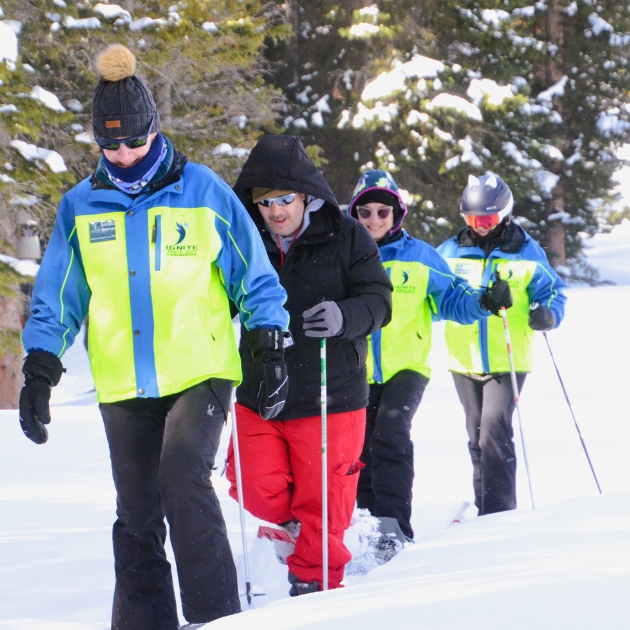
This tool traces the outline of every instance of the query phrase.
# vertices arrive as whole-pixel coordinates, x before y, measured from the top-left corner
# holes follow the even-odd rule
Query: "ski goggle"
[[[356,209],[358,214],[362,219],[366,220],[370,218],[375,211],[378,217],[378,218],[383,220],[388,218],[390,214],[393,210],[393,207],[389,206],[384,206],[374,211],[368,207],[364,206],[357,206]]]
[[[296,197],[296,193],[292,193],[281,196],[282,197],[264,199],[256,203],[264,207],[271,207],[275,203],[280,206],[285,206],[289,205],[294,201]]]
[[[474,229],[478,228],[489,229],[495,227],[502,221],[499,213],[493,213],[495,214],[483,215],[464,214],[464,219],[467,225]]]
[[[122,144],[131,149],[136,149],[146,145],[157,114],[157,109],[153,114],[153,115],[148,127],[148,131],[144,134],[123,139],[112,139],[102,138],[95,135],[95,140],[100,148],[103,149],[114,151],[118,150],[121,144]]]

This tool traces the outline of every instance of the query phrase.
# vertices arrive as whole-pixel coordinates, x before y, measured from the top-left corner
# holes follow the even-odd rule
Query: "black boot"
[[[289,572],[288,579],[291,584],[291,587],[288,594],[293,597],[307,594],[317,592],[321,590],[317,581],[307,582],[302,582],[296,575]]]

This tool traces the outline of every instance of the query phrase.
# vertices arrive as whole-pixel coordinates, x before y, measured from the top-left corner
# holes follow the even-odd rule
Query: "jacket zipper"
[[[161,271],[161,215],[156,215],[155,217],[154,224],[152,230],[152,236],[151,241],[155,247],[154,255],[155,259],[155,263],[154,267],[155,271]]]
[[[488,319],[478,320],[478,325],[480,336],[480,350],[482,362],[482,367],[485,373],[491,373],[488,343]],[[483,262],[482,277],[482,281],[484,276],[487,265],[490,259],[491,268],[491,272],[487,282],[486,283],[486,289],[488,288],[493,271],[493,264],[487,253]]]

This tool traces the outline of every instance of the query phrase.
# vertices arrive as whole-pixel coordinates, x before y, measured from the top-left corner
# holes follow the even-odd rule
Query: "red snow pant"
[[[254,516],[265,521],[278,524],[297,519],[302,525],[293,554],[288,557],[288,569],[303,582],[317,581],[322,587],[322,526],[321,417],[315,416],[285,421],[263,420],[257,412],[237,403],[236,410],[243,482],[244,507]],[[344,575],[344,567],[352,556],[343,542],[344,532],[349,526],[354,508],[359,472],[362,465],[359,460],[365,433],[365,408],[355,411],[327,415],[329,564],[328,570],[329,588],[339,588]],[[237,499],[233,446],[230,440],[228,452],[227,478],[231,484],[229,495]]]

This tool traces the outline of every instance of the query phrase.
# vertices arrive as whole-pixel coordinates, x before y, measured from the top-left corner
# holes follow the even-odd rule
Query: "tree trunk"
[[[566,266],[565,232],[564,226],[560,223],[558,223],[548,230],[546,241],[547,251],[550,264],[554,267]],[[560,274],[564,276],[565,274]]]
[[[20,336],[28,310],[28,298],[19,285],[19,275],[4,273],[10,269],[0,261],[0,409],[17,409],[20,390],[24,381],[24,376],[21,371],[23,360],[23,351]],[[0,242],[2,246],[0,253],[14,257],[19,252],[27,225],[32,222],[32,217],[22,209],[19,213],[11,209],[8,203],[9,196],[5,196],[0,202]],[[28,253],[33,255],[32,258],[41,258],[38,247],[32,247]]]
[[[299,78],[299,65],[298,34],[299,18],[298,20],[299,5],[297,0],[288,0],[286,3],[286,13],[287,19],[293,30],[293,36],[286,41],[288,80],[289,84],[297,83]]]
[[[546,252],[548,256],[550,264],[555,268],[561,266],[566,266],[566,255],[565,232],[564,226],[560,220],[553,220],[549,224],[544,243]],[[546,203],[546,215],[549,216],[557,213],[564,212],[564,191],[562,186],[558,185],[554,190],[554,198]]]
[[[24,381],[24,377],[21,370],[23,361],[22,357],[9,354],[0,357],[0,409],[5,410],[18,408],[18,403],[20,391]]]
[[[0,298],[0,409],[17,409],[20,390],[24,382],[24,378],[21,370],[23,358],[19,336],[23,327],[23,312],[24,300],[23,295],[20,291],[16,296]]]
[[[135,6],[136,4],[135,0],[122,0],[120,4],[121,4],[122,8],[123,8],[128,11],[133,15],[135,10]]]
[[[545,25],[546,34],[550,42],[557,46],[556,54],[548,57],[544,67],[544,83],[547,88],[558,82],[565,74],[563,63],[565,40],[562,20],[564,4],[561,0],[551,0],[548,6]],[[558,220],[553,220],[549,224],[544,243],[552,267],[566,266],[565,226]],[[552,199],[548,200],[545,207],[545,213],[546,217],[565,211],[564,186],[560,183],[552,190]],[[563,128],[558,128],[550,140],[555,140],[560,150],[565,151],[571,144]],[[545,166],[549,171],[557,174],[562,171],[562,164],[550,160]],[[556,108],[564,119],[564,102],[562,98],[556,97]]]
[[[172,83],[171,79],[161,73],[160,74],[161,81],[157,84],[155,94],[156,102],[160,115],[160,121],[162,129],[171,129],[173,120],[172,111],[172,96],[171,91]]]

